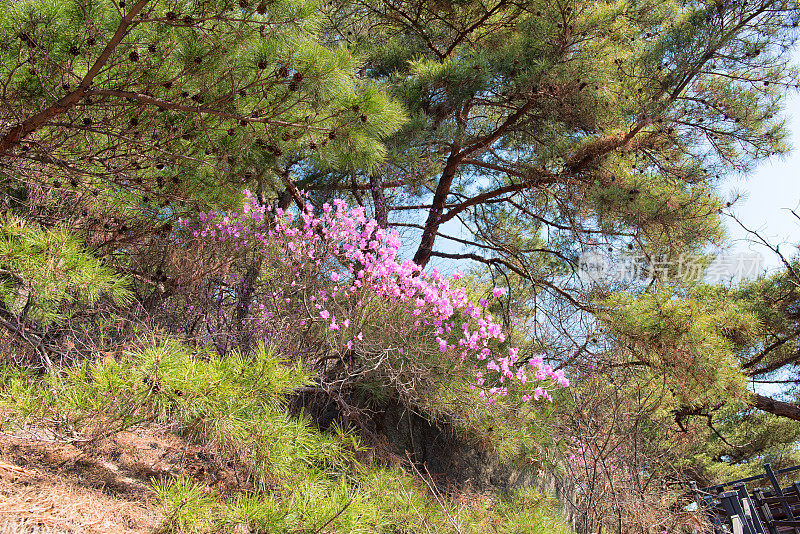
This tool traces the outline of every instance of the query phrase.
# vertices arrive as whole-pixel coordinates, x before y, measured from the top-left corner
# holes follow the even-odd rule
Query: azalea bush
[[[517,390],[523,400],[552,399],[549,390],[556,385],[565,387],[570,383],[562,371],[555,371],[539,357],[520,358],[519,349],[508,344],[506,330],[488,311],[488,299],[472,302],[458,272],[448,277],[434,268],[428,273],[413,262],[399,258],[400,241],[396,232],[381,228],[376,221],[366,217],[364,207],[349,208],[344,201],[336,200],[318,209],[306,198],[302,209],[295,212],[260,204],[248,190],[242,210],[233,213],[202,213],[197,222],[181,221],[189,236],[210,254],[247,250],[259,257],[261,270],[246,314],[259,336],[268,338],[278,324],[282,332],[305,339],[300,357],[323,372],[329,385],[341,386],[357,383],[391,384],[405,401],[416,402],[419,390],[460,383],[466,385],[489,405]],[[502,297],[507,288],[493,288],[491,298]]]

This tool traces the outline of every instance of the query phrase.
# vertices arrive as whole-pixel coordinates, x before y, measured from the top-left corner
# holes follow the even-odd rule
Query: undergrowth
[[[170,342],[148,346],[119,359],[109,358],[53,370],[41,377],[7,362],[0,370],[0,405],[4,429],[48,423],[61,435],[90,441],[143,423],[158,422],[212,449],[215,461],[241,466],[250,482],[243,490],[221,493],[188,476],[154,479],[151,484],[163,511],[162,532],[357,533],[529,533],[556,533],[569,531],[554,513],[551,500],[529,489],[493,495],[443,495],[424,480],[398,467],[362,463],[359,455],[364,449],[356,434],[338,426],[321,433],[307,418],[292,416],[287,410],[286,395],[311,383],[311,377],[299,366],[285,361],[264,346],[249,354],[230,354],[222,357]]]

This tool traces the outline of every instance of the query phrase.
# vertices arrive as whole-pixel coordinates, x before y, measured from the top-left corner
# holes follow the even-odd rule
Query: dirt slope
[[[51,441],[41,432],[27,432],[25,436],[0,432],[0,533],[80,533],[99,534],[103,533],[126,534],[151,532],[161,523],[161,517],[154,503],[155,497],[148,484],[153,477],[189,475],[201,480],[211,487],[223,490],[236,482],[235,474],[229,470],[214,467],[213,459],[199,447],[191,445],[171,434],[151,428],[119,433],[95,442],[76,441],[69,443]]]

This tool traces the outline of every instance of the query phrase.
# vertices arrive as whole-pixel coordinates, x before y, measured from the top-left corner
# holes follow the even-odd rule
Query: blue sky
[[[781,252],[790,257],[797,251],[795,244],[800,243],[800,221],[793,216],[788,209],[795,209],[800,215],[800,97],[793,92],[788,96],[786,108],[787,124],[791,132],[791,143],[793,150],[788,155],[763,163],[746,176],[733,176],[720,187],[723,192],[737,191],[744,196],[733,206],[733,212],[746,226],[758,232],[771,243],[779,245]],[[753,250],[763,254],[765,268],[774,269],[780,265],[780,260],[763,247],[749,242],[753,238],[745,233],[734,221],[729,220],[726,225],[734,242],[734,250]]]

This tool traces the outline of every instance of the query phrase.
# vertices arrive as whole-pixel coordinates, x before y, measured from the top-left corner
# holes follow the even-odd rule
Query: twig
[[[316,530],[314,534],[318,534],[329,524],[333,521],[347,509],[353,501],[355,497],[351,497],[349,501],[332,517]]]
[[[796,285],[800,285],[800,277],[786,257],[779,251],[779,247],[777,245],[773,246],[763,237],[757,232],[747,227],[733,214],[726,214],[731,218],[744,230],[755,237],[766,247],[777,255],[786,268],[791,277],[794,284]],[[797,213],[793,215],[797,217]]]
[[[405,487],[401,485],[400,487],[401,489],[408,499],[408,502],[410,506],[414,511],[417,515],[425,528],[427,532],[431,532],[430,528],[425,518],[421,514],[414,504],[413,499],[411,495]]]
[[[28,470],[7,462],[0,460],[0,469],[6,471],[10,472],[16,475],[31,477],[35,477],[39,474],[34,471]]]
[[[412,468],[423,481],[432,493],[437,502],[448,518],[458,534],[462,534],[462,532],[455,520],[449,512],[447,508],[440,498],[436,489],[422,473],[418,469],[407,453],[406,455]],[[426,472],[430,478],[430,475],[426,467]]]
[[[47,352],[52,352],[58,354],[62,354],[56,350],[45,345],[41,339],[44,335],[37,335],[30,332],[26,332],[25,326],[15,317],[9,313],[9,315],[16,320],[16,325],[10,320],[2,316],[5,310],[0,309],[0,326],[4,327],[14,334],[20,339],[29,344],[40,358],[40,362],[43,367],[48,370],[52,369],[53,364]]]

